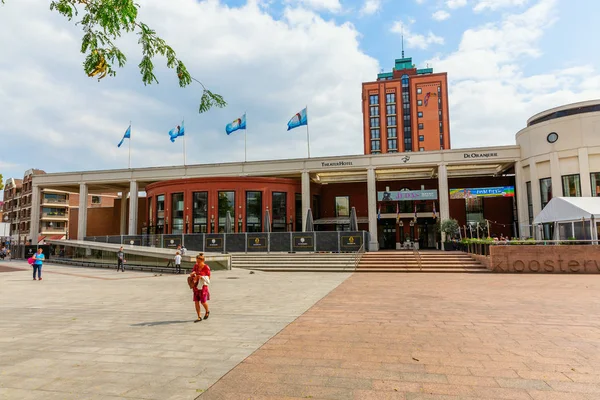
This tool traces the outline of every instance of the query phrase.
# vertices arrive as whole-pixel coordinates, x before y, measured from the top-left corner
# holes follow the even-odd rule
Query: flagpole
[[[244,131],[245,131],[244,143],[245,149],[245,155],[244,162],[247,162],[247,117],[246,112],[245,110],[244,117],[244,118],[246,122]]]
[[[131,169],[131,132],[130,130],[129,147],[129,156],[128,169]],[[129,129],[131,129],[131,120],[130,123]]]
[[[310,158],[310,138],[309,134],[308,119],[308,114],[307,105],[305,108],[306,112],[307,124],[306,123],[307,137],[307,142],[308,154],[308,158]]]
[[[186,148],[185,143],[186,145],[186,139],[185,132],[184,130],[183,141],[183,163],[185,167],[186,165]],[[184,117],[182,120],[182,125],[185,131],[184,121]]]

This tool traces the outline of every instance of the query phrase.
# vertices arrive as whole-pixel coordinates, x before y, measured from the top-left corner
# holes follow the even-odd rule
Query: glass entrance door
[[[396,227],[395,220],[383,220],[382,238],[381,245],[381,249],[396,249]]]

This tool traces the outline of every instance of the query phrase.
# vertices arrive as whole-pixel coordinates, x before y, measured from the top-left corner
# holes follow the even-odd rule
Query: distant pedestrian
[[[117,263],[118,261],[117,268],[117,272],[118,272],[120,268],[123,273],[124,271],[124,263],[126,262],[124,258],[123,246],[122,248],[121,246],[119,250],[117,253]]]
[[[210,313],[207,301],[210,300],[210,294],[208,286],[210,283],[210,276],[211,274],[210,267],[204,263],[205,258],[203,253],[199,253],[196,258],[196,262],[190,275],[188,282],[192,282],[191,286],[193,290],[193,300],[195,304],[195,308],[197,313],[197,318],[196,323],[202,321],[200,303],[205,310],[204,319],[208,319]]]
[[[33,280],[36,280],[36,271],[39,280],[42,280],[42,277],[41,277],[43,261],[45,260],[45,257],[43,253],[41,248],[38,248],[37,253],[33,255],[34,262],[33,263]]]
[[[175,257],[174,262],[175,260],[175,265],[176,273],[179,274],[181,273],[181,260],[182,258],[179,251],[177,251]]]
[[[182,257],[183,256],[184,256],[187,250],[186,248],[181,245],[178,245],[177,247],[177,251],[179,251]]]

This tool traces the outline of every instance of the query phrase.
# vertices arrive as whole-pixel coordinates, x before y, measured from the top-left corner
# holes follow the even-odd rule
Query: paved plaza
[[[0,399],[366,399],[546,399],[600,399],[600,277],[588,275],[556,275],[329,273],[250,273],[244,270],[214,272],[211,305],[211,318],[195,325],[192,299],[183,277],[46,265],[42,282],[32,282],[28,265],[19,264],[19,270],[0,273]]]

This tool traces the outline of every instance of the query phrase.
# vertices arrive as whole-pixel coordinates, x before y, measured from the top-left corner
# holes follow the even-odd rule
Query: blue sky
[[[127,144],[119,150],[116,145],[132,119],[132,163],[134,167],[183,164],[181,143],[170,144],[167,132],[185,117],[188,163],[243,161],[244,145],[242,134],[225,135],[223,127],[246,111],[248,122],[248,160],[306,157],[305,130],[286,131],[286,122],[308,103],[312,156],[362,154],[361,82],[373,80],[381,69],[389,72],[401,52],[400,25],[405,27],[405,54],[421,67],[429,63],[436,72],[447,71],[450,87],[450,113],[452,148],[514,144],[514,136],[532,114],[557,105],[600,97],[600,58],[593,42],[600,32],[595,19],[600,13],[600,2],[555,0],[349,0],[144,0],[139,18],[156,29],[174,47],[193,75],[225,97],[229,107],[200,115],[196,112],[200,95],[199,85],[179,89],[173,72],[164,67],[164,60],[156,59],[158,85],[143,86],[136,67],[140,53],[133,36],[118,42],[130,58],[126,67],[100,82],[86,77],[81,68],[80,29],[33,0],[9,0],[0,9],[0,135],[3,146],[0,169],[5,177],[21,177],[26,169],[37,168],[52,172],[127,167]],[[28,21],[28,30],[21,27],[24,15]]]

